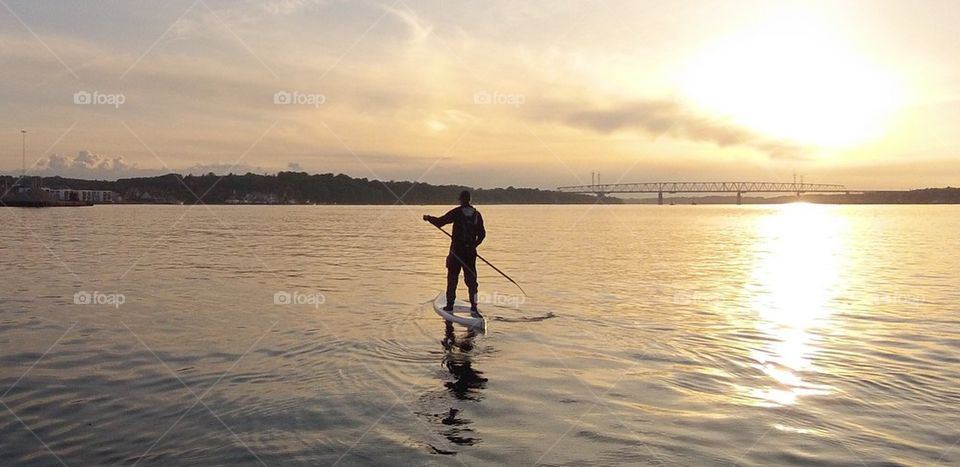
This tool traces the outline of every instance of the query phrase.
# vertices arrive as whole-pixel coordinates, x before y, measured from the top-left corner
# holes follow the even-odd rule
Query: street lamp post
[[[22,177],[26,176],[25,156],[25,152],[26,138],[27,130],[21,128],[22,140]]]

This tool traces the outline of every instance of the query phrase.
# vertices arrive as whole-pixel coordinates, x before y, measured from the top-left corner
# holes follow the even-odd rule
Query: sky
[[[289,170],[481,187],[516,186],[548,188],[589,183],[595,171],[603,183],[663,181],[791,181],[795,173],[808,182],[844,184],[853,189],[898,189],[960,184],[960,3],[953,1],[690,1],[468,1],[206,0],[50,2],[1,0],[0,13],[0,172],[19,173],[24,129],[28,173],[108,179],[173,172],[264,173]]]

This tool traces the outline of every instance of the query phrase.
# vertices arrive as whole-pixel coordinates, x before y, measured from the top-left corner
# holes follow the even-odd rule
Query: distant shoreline
[[[199,201],[208,205],[336,205],[365,206],[404,204],[409,205],[447,205],[454,203],[460,190],[473,190],[476,204],[493,205],[527,205],[656,204],[658,198],[622,198],[608,195],[599,200],[595,195],[528,188],[475,188],[459,185],[433,185],[421,182],[372,180],[340,174],[309,174],[302,172],[280,172],[274,175],[242,174],[187,176],[174,173],[161,176],[121,179],[115,181],[72,179],[60,177],[28,177],[44,187],[112,191],[117,202],[101,204],[172,205],[192,205]],[[768,197],[744,196],[741,203],[755,205],[782,204],[800,201],[821,204],[897,205],[902,204],[960,204],[960,188],[947,187],[899,191],[878,191],[848,194],[810,194]],[[737,196],[727,195],[664,197],[664,204],[712,205],[737,204]],[[18,176],[0,176],[0,187],[10,187],[17,183]]]
[[[28,177],[41,186],[52,189],[93,190],[110,191],[117,194],[113,198],[120,204],[194,204],[199,200],[207,205],[387,205],[403,203],[413,205],[441,205],[453,203],[462,189],[474,191],[474,200],[484,204],[593,204],[598,202],[595,196],[531,188],[504,188],[480,189],[459,185],[433,185],[421,182],[372,180],[352,177],[342,174],[309,174],[302,172],[280,172],[274,175],[242,174],[216,175],[212,173],[199,176],[171,173],[164,176],[121,179],[114,181],[71,179],[60,177]],[[0,186],[12,187],[19,178],[12,176],[0,176]],[[610,197],[602,201],[606,203],[621,203],[620,198]]]
[[[423,206],[431,207],[442,206],[449,206],[456,203],[450,202],[406,204],[394,203],[375,203],[361,204],[357,203],[325,204],[321,203],[309,204],[304,203],[290,204],[258,204],[248,203],[244,204],[207,202],[202,204],[209,206],[258,207],[298,207],[307,206],[330,207],[388,207],[409,208]],[[799,199],[801,200],[757,202],[744,200],[741,204],[745,206],[769,206],[800,203],[823,205],[878,206],[925,206],[948,205],[960,205],[960,202],[827,202]],[[594,206],[602,203],[552,203],[546,202],[534,203],[497,202],[486,203],[476,202],[476,206]],[[121,202],[119,203],[94,203],[93,206],[179,206],[190,207],[195,203],[162,203],[140,202]],[[664,207],[699,206],[736,206],[737,202],[673,202],[668,204],[665,199]],[[627,200],[621,203],[608,203],[607,206],[658,206],[656,202],[632,202]]]
[[[798,197],[794,195],[766,197],[742,197],[742,204],[764,205],[769,204],[785,204],[799,201],[816,204],[857,205],[885,205],[960,204],[960,188],[948,187],[944,188],[928,188],[912,190],[894,191],[873,191],[860,193],[842,194],[803,194]],[[664,196],[663,204],[703,204],[708,205],[737,204],[737,196],[713,195],[696,197],[689,196],[675,197]],[[657,198],[644,198],[640,199],[624,199],[625,204],[657,204]]]

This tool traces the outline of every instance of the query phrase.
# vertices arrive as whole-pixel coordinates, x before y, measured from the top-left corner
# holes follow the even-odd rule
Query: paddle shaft
[[[478,253],[476,256],[489,266],[516,286],[523,294],[525,296],[527,295],[520,285],[514,280],[509,276],[484,258]],[[438,229],[452,239],[454,239],[452,235],[441,227],[433,225]]]

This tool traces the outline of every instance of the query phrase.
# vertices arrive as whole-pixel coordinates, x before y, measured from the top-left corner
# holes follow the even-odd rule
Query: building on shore
[[[96,204],[113,203],[118,201],[116,192],[106,190],[80,190],[63,187],[49,188],[44,186],[43,190],[51,194],[53,198],[59,201],[77,201],[88,202]]]
[[[111,203],[119,202],[119,198],[115,192],[107,190],[77,190],[66,187],[41,187],[41,177],[24,177],[15,181],[12,186],[4,186],[0,198],[0,205],[11,207],[44,207],[67,206],[89,206],[94,204]]]

